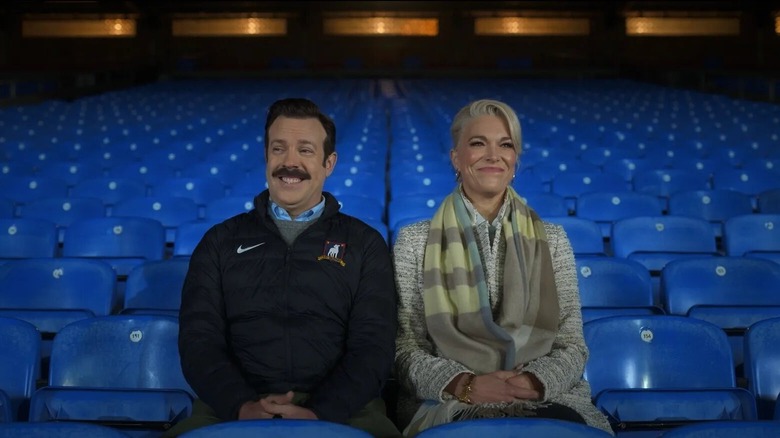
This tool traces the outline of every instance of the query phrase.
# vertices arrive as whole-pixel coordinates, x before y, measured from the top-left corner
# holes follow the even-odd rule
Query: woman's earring
[[[460,171],[456,170],[455,173],[456,181],[460,181],[461,177],[461,175]]]

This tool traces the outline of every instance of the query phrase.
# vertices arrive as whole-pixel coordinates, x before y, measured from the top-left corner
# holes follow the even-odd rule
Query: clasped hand
[[[318,419],[315,413],[309,409],[296,405],[292,403],[294,393],[290,391],[285,394],[272,394],[256,401],[249,401],[243,404],[240,409],[238,418],[239,420],[254,419],[269,419],[275,416],[287,419]]]
[[[518,374],[514,371],[505,371],[501,370],[485,374],[476,376],[472,382],[472,389],[469,396],[472,403],[477,404],[485,403],[512,402],[519,400],[536,400],[541,398],[540,389],[529,373],[522,373]]]

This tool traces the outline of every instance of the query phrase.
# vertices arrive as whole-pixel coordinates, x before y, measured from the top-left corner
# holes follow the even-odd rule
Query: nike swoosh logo
[[[258,247],[265,244],[265,242],[260,243],[249,247],[244,248],[241,244],[237,249],[236,251],[239,255],[240,254]]]

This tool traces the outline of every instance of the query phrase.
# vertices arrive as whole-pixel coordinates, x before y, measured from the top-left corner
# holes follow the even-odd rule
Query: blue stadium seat
[[[162,431],[191,414],[192,404],[192,391],[182,374],[177,345],[178,324],[175,318],[155,315],[114,315],[87,319],[70,324],[61,330],[53,341],[48,385],[37,390],[32,396],[29,422],[79,421],[95,423],[107,426],[121,426],[144,431]]]
[[[646,170],[638,172],[634,175],[632,182],[634,191],[651,194],[668,201],[669,197],[673,194],[681,191],[704,190],[710,190],[709,176],[678,169],[656,169],[654,170]]]
[[[52,222],[47,220],[31,218],[0,218],[0,264],[5,260],[38,257],[55,257],[57,252],[58,235],[56,225]]]
[[[252,438],[264,436],[273,437],[320,438],[370,438],[371,434],[347,425],[317,420],[271,419],[273,420],[253,420],[231,421],[203,427],[182,434],[180,438],[219,438],[223,437],[240,438]]]
[[[45,165],[38,170],[38,174],[49,178],[53,178],[65,182],[70,188],[83,180],[103,176],[101,168],[95,165],[84,162],[52,162]]]
[[[122,200],[145,196],[147,193],[146,185],[142,182],[134,179],[114,177],[98,177],[81,181],[71,189],[70,196],[80,197],[95,198],[100,199],[103,204],[110,207]]]
[[[175,177],[157,182],[151,186],[151,194],[157,196],[178,197],[192,199],[198,206],[204,206],[209,202],[213,200],[222,198],[226,196],[226,187],[219,181],[215,179],[207,177]]]
[[[183,223],[177,228],[173,246],[173,257],[190,257],[204,235],[216,222],[209,220],[193,221]]]
[[[58,242],[62,245],[64,237],[64,231],[73,221],[97,217],[105,217],[106,209],[101,200],[94,198],[68,197],[58,197],[56,198],[48,198],[32,201],[21,208],[20,217],[29,218],[36,218],[53,222],[57,226],[58,236]]]
[[[693,422],[715,420],[756,420],[756,405],[753,395],[743,388],[737,388],[728,341],[725,333],[713,324],[693,318],[665,315],[617,316],[592,320],[584,325],[584,337],[590,353],[583,375],[590,384],[596,406],[607,415],[615,430],[660,430]]]
[[[189,258],[173,258],[170,259],[146,262],[134,268],[128,275],[125,287],[124,304],[121,313],[126,314],[153,314],[173,316],[178,317],[181,300],[181,291],[189,266]]]
[[[666,265],[661,273],[661,295],[664,308],[669,314],[687,316],[707,321],[721,327],[729,335],[735,367],[741,367],[743,360],[743,338],[745,330],[754,323],[761,320],[780,316],[780,296],[769,291],[780,290],[780,265],[767,260],[739,257],[710,257],[699,259],[689,259],[673,261]]]
[[[108,264],[98,260],[66,258],[34,258],[10,261],[0,266],[0,315],[22,319],[34,324],[43,335],[53,335],[70,322],[99,315],[108,315],[122,304],[116,292],[116,275]]]
[[[631,259],[639,262],[645,266],[652,274],[657,273],[670,261],[678,258],[712,256],[718,255],[716,248],[716,240],[710,223],[703,219],[675,216],[643,216],[624,219],[615,222],[612,229],[611,244],[614,256]]]
[[[8,198],[0,198],[0,218],[13,218],[16,214],[16,210],[14,202]],[[3,195],[6,196],[6,194]]]
[[[560,159],[547,160],[534,165],[527,170],[539,177],[543,182],[552,185],[552,181],[558,176],[565,173],[573,172],[577,173],[588,172],[600,172],[601,168],[597,165],[585,162],[578,159],[568,159],[564,158]]]
[[[723,245],[726,255],[733,256],[744,256],[766,258],[780,263],[780,214],[755,214],[735,216],[730,218],[724,223],[723,240]]]
[[[663,438],[763,438],[780,436],[780,422],[762,421],[713,421],[705,423],[686,425],[671,429],[663,434]]]
[[[4,358],[0,363],[0,424],[8,422],[21,421],[26,421],[29,407],[29,401],[36,387],[36,381],[40,375],[41,336],[37,329],[32,324],[19,319],[0,316],[0,355]]]
[[[544,220],[556,224],[561,225],[564,229],[570,241],[575,257],[606,256],[607,254],[599,225],[594,221],[582,218],[571,216],[560,216],[558,217],[548,217]]]
[[[176,172],[166,165],[158,163],[142,162],[131,162],[115,168],[110,171],[110,176],[114,178],[137,181],[146,186],[151,186],[159,181],[174,177]]]
[[[546,438],[550,437],[563,438],[600,438],[612,436],[605,431],[583,424],[551,419],[526,417],[528,418],[504,418],[469,420],[456,421],[429,428],[416,435],[419,438],[471,438],[475,437],[508,438],[522,437],[527,438]]]
[[[763,169],[723,169],[713,174],[713,178],[712,185],[714,189],[725,190],[735,190],[749,195],[755,199],[760,193],[768,190],[780,188],[780,173]]]
[[[66,230],[62,253],[64,257],[98,258],[107,262],[113,267],[118,277],[125,277],[133,267],[147,260],[161,260],[165,254],[165,229],[159,221],[153,219],[136,217],[106,217],[102,218],[87,219],[73,222]]]
[[[568,216],[570,212],[566,200],[563,196],[554,193],[537,191],[535,192],[523,192],[520,196],[525,200],[527,205],[533,209],[542,218],[562,216]]]
[[[670,196],[668,210],[669,215],[694,217],[704,219],[712,223],[714,233],[716,238],[721,238],[723,234],[723,224],[729,217],[753,213],[753,204],[750,196],[743,193],[731,190],[701,190],[699,191],[681,191]]]
[[[415,174],[406,175],[399,179],[394,179],[389,181],[390,198],[394,200],[414,196],[445,196],[453,191],[456,184],[454,174],[450,171],[446,172]]]
[[[611,191],[629,190],[630,186],[621,176],[615,173],[606,173],[600,171],[596,172],[564,172],[554,177],[551,182],[552,192],[560,195],[567,199],[567,204],[570,211],[575,211],[578,204],[577,200],[582,195],[596,192]]]
[[[532,193],[543,192],[550,193],[550,181],[546,182],[538,175],[529,170],[520,170],[511,181],[511,185],[519,194],[524,195]]]
[[[377,199],[371,197],[360,195],[348,195],[344,194],[338,196],[337,199],[340,205],[340,212],[360,219],[366,221],[382,221],[384,218],[384,203]]]
[[[613,223],[618,220],[640,216],[657,216],[662,215],[664,206],[662,202],[654,195],[623,190],[616,188],[612,190],[608,190],[583,194],[577,198],[576,207],[576,216],[598,222],[603,238],[607,239],[611,237]]]
[[[53,197],[63,197],[68,196],[68,186],[66,182],[52,177],[40,176],[31,176],[25,177],[22,176],[18,177],[8,177],[0,178],[0,192],[6,197],[10,197],[16,204],[23,205],[35,200]]]
[[[199,216],[198,206],[193,199],[172,195],[153,195],[149,196],[126,199],[118,202],[112,207],[111,216],[116,217],[140,217],[152,219],[159,221],[165,229],[165,235],[166,243],[173,243],[175,238],[177,228],[183,223],[197,220]]]
[[[264,169],[260,169],[246,174],[243,178],[235,180],[228,188],[229,195],[233,197],[239,196],[253,198],[260,193],[268,188],[268,186]]]
[[[212,200],[205,205],[203,219],[211,222],[222,221],[242,213],[248,212],[254,209],[253,195],[232,195],[223,198]]]
[[[780,317],[758,321],[749,327],[744,337],[745,367],[745,375],[747,379],[748,389],[756,396],[757,400],[759,418],[780,420],[777,416],[780,405],[777,401],[780,393],[780,351]]]
[[[0,424],[0,438],[17,438],[21,437],[30,438],[70,438],[79,437],[102,438],[129,438],[131,436],[115,428],[104,426],[75,422],[60,422],[42,423],[17,422],[13,423]]]
[[[576,259],[578,281],[583,318],[584,322],[603,317],[622,315],[638,315],[663,314],[664,310],[654,304],[653,286],[649,272],[644,266],[631,260],[612,257],[589,257]]]
[[[388,206],[388,225],[391,230],[398,230],[399,223],[407,219],[431,219],[446,196],[448,194],[429,194],[427,195],[407,196],[397,199],[390,199]]]

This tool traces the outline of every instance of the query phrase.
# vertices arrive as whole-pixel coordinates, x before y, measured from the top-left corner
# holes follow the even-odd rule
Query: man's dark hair
[[[324,156],[323,165],[325,165],[325,161],[335,151],[336,133],[335,124],[332,119],[322,112],[314,102],[304,98],[288,98],[275,101],[268,110],[265,127],[265,135],[264,140],[266,158],[268,153],[268,136],[269,128],[277,118],[281,116],[291,118],[300,119],[315,118],[319,120],[325,130],[326,134],[324,141]]]

